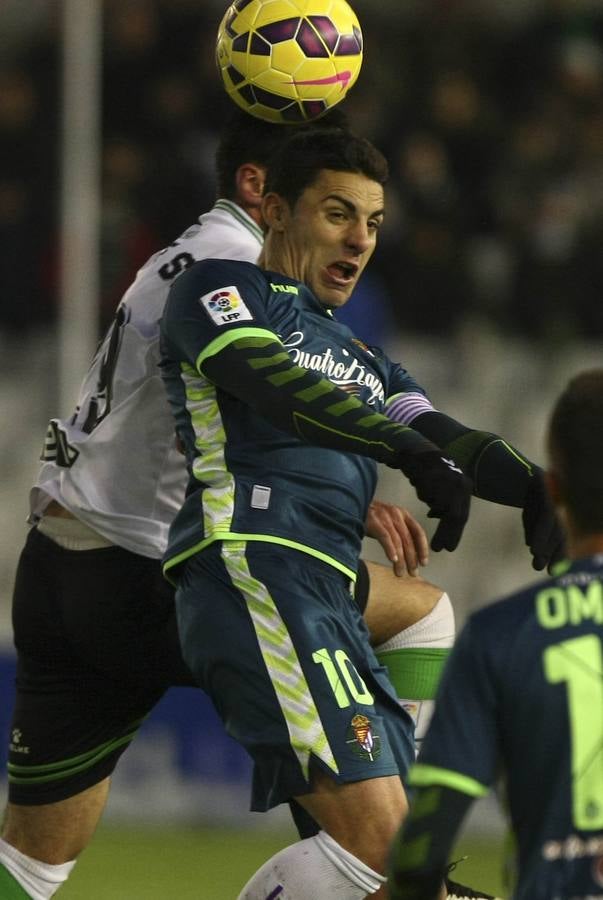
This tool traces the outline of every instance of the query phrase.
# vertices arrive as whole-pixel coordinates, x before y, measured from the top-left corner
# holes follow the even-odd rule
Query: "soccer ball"
[[[343,99],[358,77],[362,62],[363,40],[358,19],[346,0],[235,0],[227,10],[219,27],[216,50],[217,62],[227,93],[242,108],[256,117],[277,123],[297,123],[318,118]]]

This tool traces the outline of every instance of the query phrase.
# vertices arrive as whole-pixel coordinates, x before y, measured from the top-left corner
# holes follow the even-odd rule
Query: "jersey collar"
[[[225,198],[219,198],[214,205],[214,209],[219,209],[228,213],[249,231],[256,239],[262,246],[265,238],[262,230],[252,218],[237,204]]]

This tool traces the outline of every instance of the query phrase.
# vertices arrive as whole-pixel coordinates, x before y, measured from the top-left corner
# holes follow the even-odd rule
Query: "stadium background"
[[[378,253],[347,313],[366,341],[383,344],[427,387],[435,405],[472,424],[498,431],[540,461],[543,457],[542,436],[550,401],[569,375],[588,365],[601,365],[603,341],[603,5],[594,0],[354,0],[366,39],[364,70],[344,106],[354,126],[385,150],[392,168],[387,217]],[[66,0],[4,0],[0,9],[0,402],[3,426],[0,433],[0,759],[6,742],[11,695],[10,597],[17,555],[26,531],[27,495],[48,417],[65,410],[73,388],[63,373],[106,327],[116,303],[140,263],[190,224],[213,200],[212,156],[227,107],[214,67],[212,39],[226,4],[217,0],[79,0],[79,6],[102,11],[102,102],[98,104],[100,140],[93,150],[102,174],[97,246],[99,267],[83,273],[96,299],[92,325],[66,343],[71,317],[77,322],[79,296],[66,296],[61,271],[78,267],[74,252],[61,255],[61,223],[65,200],[62,71]],[[170,693],[120,765],[104,829],[61,896],[89,900],[173,897],[230,900],[258,862],[291,837],[286,816],[256,817],[246,813],[248,766],[236,747],[224,739],[212,711],[194,691]],[[433,558],[426,576],[449,589],[461,624],[468,611],[535,577],[523,546],[519,514],[477,502],[458,552]],[[491,889],[499,885],[492,864],[500,856],[501,820],[493,803],[485,803],[474,815],[468,866],[485,864]],[[424,514],[400,478],[383,471],[378,494]],[[90,134],[85,129],[68,137],[89,148]],[[369,541],[366,556],[383,559]]]

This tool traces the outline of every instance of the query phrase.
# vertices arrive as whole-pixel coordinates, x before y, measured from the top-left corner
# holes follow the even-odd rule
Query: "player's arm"
[[[489,617],[482,612],[471,616],[462,629],[450,655],[438,688],[434,713],[417,761],[410,769],[406,781],[411,790],[409,814],[394,842],[390,856],[390,895],[393,900],[439,900],[438,890],[450,859],[450,853],[464,817],[474,800],[487,795],[500,770],[500,750],[497,667],[493,658],[489,640],[494,630]]]
[[[472,803],[472,797],[460,791],[440,786],[420,787],[413,795],[409,814],[391,846],[388,870],[388,889],[391,900],[441,900],[442,886],[449,864],[450,855],[463,820]]]
[[[260,332],[244,337],[234,335],[232,341],[210,344],[196,360],[197,370],[223,390],[247,404],[279,429],[292,433],[307,443],[340,451],[363,455],[402,471],[415,487],[418,497],[430,507],[429,516],[441,519],[432,541],[433,550],[456,548],[469,512],[468,497],[472,487],[452,461],[444,459],[439,449],[417,430],[393,422],[313,371],[304,369],[296,365],[276,335]]]
[[[419,395],[392,397],[388,402],[387,414],[394,420],[411,426],[442,449],[443,453],[452,457],[472,480],[474,495],[490,501],[522,509],[525,538],[533,558],[533,567],[539,570],[552,565],[562,557],[564,550],[563,535],[544,484],[543,470],[497,434],[467,427],[453,418],[432,408],[428,401]]]

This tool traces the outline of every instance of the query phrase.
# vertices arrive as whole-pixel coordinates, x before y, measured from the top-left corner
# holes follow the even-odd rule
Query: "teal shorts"
[[[393,775],[404,776],[414,756],[413,721],[400,706],[387,676],[371,649],[367,629],[350,592],[350,582],[343,573],[310,555],[275,544],[227,541],[213,544],[183,564],[176,596],[177,617],[184,658],[200,686],[209,694],[229,734],[248,751],[255,764],[251,808],[260,812],[311,791],[311,770],[315,765],[342,783]]]

